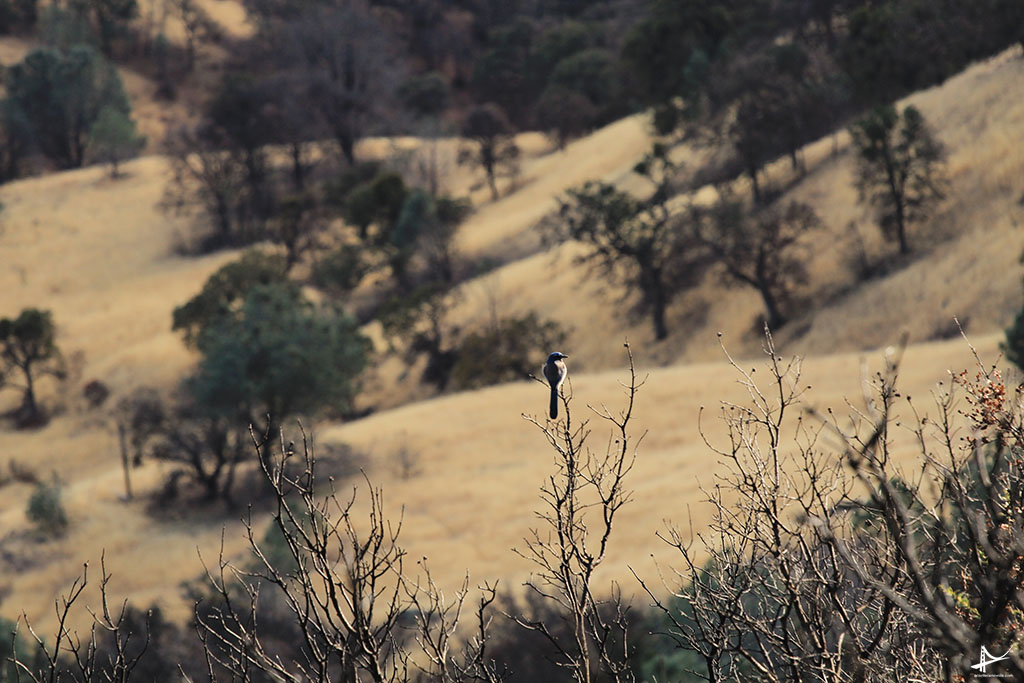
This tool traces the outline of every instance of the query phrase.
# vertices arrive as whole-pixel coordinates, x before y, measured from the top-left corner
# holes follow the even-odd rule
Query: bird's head
[[[561,359],[570,357],[567,355],[557,351],[551,353],[548,357],[547,362],[552,363]]]

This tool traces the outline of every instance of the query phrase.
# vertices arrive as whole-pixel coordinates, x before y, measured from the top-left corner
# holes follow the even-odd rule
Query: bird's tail
[[[556,388],[552,387],[551,389],[550,404],[550,408],[549,413],[551,419],[556,419],[558,411],[558,393]]]

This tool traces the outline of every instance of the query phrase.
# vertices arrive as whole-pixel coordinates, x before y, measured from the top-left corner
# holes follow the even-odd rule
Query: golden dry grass
[[[44,544],[22,536],[28,485],[8,485],[0,511],[7,549],[32,564],[25,569],[0,560],[0,585],[12,588],[0,609],[8,617],[24,608],[34,620],[45,620],[56,592],[105,547],[115,592],[141,605],[157,599],[178,618],[186,614],[178,583],[200,573],[197,546],[211,559],[220,543],[222,518],[199,523],[203,512],[163,521],[145,515],[142,502],[123,503],[115,440],[103,416],[85,411],[78,398],[83,382],[100,377],[120,396],[138,384],[172,385],[193,360],[170,330],[170,311],[197,291],[206,277],[234,253],[187,259],[173,254],[176,237],[188,224],[157,210],[168,168],[161,158],[149,157],[126,164],[127,178],[111,182],[99,167],[8,184],[0,189],[4,210],[0,227],[2,315],[33,305],[54,310],[64,351],[81,356],[80,373],[65,395],[47,397],[66,411],[40,432],[2,432],[2,468],[12,457],[44,474],[55,469],[69,482],[65,495],[73,526],[64,540]],[[722,361],[714,332],[721,329],[738,357],[756,357],[761,341],[751,330],[760,306],[755,294],[710,282],[678,301],[671,312],[672,338],[655,345],[646,320],[624,321],[618,287],[588,278],[573,262],[574,244],[546,253],[538,252],[535,222],[555,207],[558,194],[586,179],[623,180],[650,144],[642,116],[622,121],[554,153],[536,136],[526,138],[520,189],[492,204],[476,189],[477,211],[460,234],[460,249],[472,258],[523,256],[463,286],[452,322],[468,326],[496,307],[503,315],[539,311],[572,327],[568,344],[578,418],[587,403],[617,405],[623,371],[622,338],[631,339],[640,370],[651,374],[637,405],[638,427],[649,429],[631,480],[637,499],[623,511],[605,577],[628,579],[627,564],[650,577],[652,555],[666,560],[666,547],[653,536],[667,516],[683,523],[690,505],[696,525],[707,519],[697,486],[710,481],[715,462],[697,435],[698,407],[741,395],[733,373]],[[913,96],[950,150],[953,189],[934,225],[949,238],[917,238],[923,249],[912,263],[853,289],[846,270],[844,226],[858,219],[871,249],[881,249],[850,185],[851,155],[829,156],[833,140],[823,140],[806,150],[811,173],[793,188],[792,196],[813,203],[829,227],[815,244],[810,294],[821,298],[778,337],[782,353],[810,353],[805,365],[817,404],[842,409],[844,398],[861,396],[860,359],[878,360],[876,348],[891,343],[905,329],[914,343],[907,352],[902,385],[911,394],[923,396],[949,369],[971,368],[972,360],[963,341],[929,341],[954,313],[964,317],[984,354],[994,356],[1000,332],[1020,305],[1020,238],[1014,233],[1024,164],[1017,141],[1024,137],[1024,106],[1014,94],[1024,80],[1024,60],[1014,53],[970,69],[941,87]],[[519,583],[529,569],[509,551],[535,523],[537,489],[553,462],[541,437],[520,415],[541,413],[546,391],[533,383],[519,383],[407,405],[346,425],[318,425],[323,442],[347,441],[370,455],[369,474],[384,487],[391,510],[406,507],[404,538],[413,556],[427,555],[443,584],[450,585],[468,569],[476,582],[500,578],[507,586]],[[387,365],[375,378],[369,402],[394,405],[410,395],[396,368]],[[423,473],[405,481],[398,476],[392,458],[401,446],[419,455]],[[460,194],[480,182],[472,170],[452,168],[447,189]],[[152,491],[164,473],[157,464],[135,473],[140,491]],[[228,521],[225,537],[229,555],[244,547],[237,522]],[[368,140],[361,153],[389,151],[392,143]],[[593,445],[600,446],[606,434],[598,427]]]

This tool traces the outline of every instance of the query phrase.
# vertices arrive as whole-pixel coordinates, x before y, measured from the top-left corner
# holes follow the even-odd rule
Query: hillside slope
[[[906,262],[893,261],[894,246],[883,244],[870,212],[859,203],[853,182],[854,160],[846,132],[809,145],[804,151],[809,173],[794,179],[785,160],[769,168],[770,179],[780,186],[791,185],[781,199],[807,202],[819,213],[825,226],[811,241],[810,281],[789,325],[776,335],[785,350],[806,354],[870,348],[889,343],[905,331],[915,343],[950,335],[952,316],[958,315],[971,331],[986,332],[1005,327],[1022,304],[1019,259],[1024,239],[1015,228],[1024,221],[1021,204],[1024,193],[1024,102],[1017,95],[1024,84],[1024,58],[1017,48],[969,69],[938,87],[913,95],[900,104],[918,106],[948,151],[949,195],[926,226],[916,228],[910,237],[916,251]],[[663,364],[714,359],[714,334],[724,330],[739,339],[741,354],[757,353],[762,305],[754,289],[727,289],[716,276],[678,298],[669,311],[670,338],[656,343],[647,318],[626,315],[636,298],[617,285],[586,277],[586,267],[573,264],[574,245],[566,245],[552,253],[537,253],[502,267],[487,278],[467,284],[455,317],[462,324],[485,319],[496,298],[504,315],[534,311],[572,327],[568,345],[588,368],[612,367],[620,361],[601,346],[609,329],[636,342],[637,353],[646,363]],[[492,215],[518,214],[527,207],[516,193],[474,216],[465,232],[492,234],[478,225]],[[863,250],[873,265],[891,261],[882,274],[862,282],[856,273]],[[536,228],[523,224],[518,237],[496,232],[495,244],[536,239]],[[646,145],[636,141],[636,159],[646,151]],[[489,245],[476,241],[474,248],[485,252]]]
[[[75,378],[65,389],[47,388],[49,400],[64,411],[46,428],[35,432],[2,432],[1,469],[14,459],[44,475],[55,469],[64,479],[72,526],[65,540],[42,543],[26,532],[24,509],[30,486],[8,483],[0,513],[0,587],[11,589],[0,605],[0,614],[11,616],[24,608],[33,619],[47,618],[54,593],[105,547],[115,590],[142,605],[158,599],[178,617],[186,612],[177,585],[201,572],[196,547],[210,560],[217,552],[225,523],[225,551],[233,556],[244,544],[233,516],[212,517],[188,506],[151,518],[142,501],[124,504],[115,438],[103,413],[86,410],[79,396],[83,382],[101,378],[118,397],[140,383],[171,387],[193,360],[170,329],[171,310],[195,293],[210,273],[237,254],[226,252],[195,259],[175,255],[176,237],[190,229],[187,221],[158,210],[168,165],[157,156],[128,163],[124,180],[110,181],[99,167],[15,182],[0,188],[4,209],[0,226],[0,314],[8,315],[30,305],[54,310],[64,352],[74,359]],[[850,275],[848,221],[858,221],[866,250],[878,260],[889,247],[878,242],[850,183],[852,164],[844,134],[837,137],[840,153],[832,157],[833,139],[819,141],[805,150],[810,171],[789,193],[814,204],[829,228],[816,238],[805,311],[777,335],[782,354],[812,353],[806,364],[815,402],[838,409],[860,396],[860,352],[893,342],[904,329],[912,336],[902,380],[907,391],[923,396],[951,369],[971,368],[970,354],[963,341],[929,342],[948,333],[952,313],[962,316],[983,353],[994,357],[1000,332],[1020,305],[1020,180],[1024,175],[1024,106],[1015,95],[1024,80],[1024,58],[1011,51],[914,98],[950,150],[951,191],[929,237],[915,235],[915,257],[862,284]],[[541,252],[535,222],[556,207],[559,193],[589,177],[630,182],[629,170],[650,145],[642,117],[634,116],[554,153],[529,136],[519,189],[495,203],[483,202],[461,232],[458,246],[471,260],[496,259],[505,266],[463,285],[452,322],[469,327],[497,310],[504,315],[535,311],[566,324],[578,418],[587,404],[615,406],[620,396],[623,339],[629,337],[641,371],[651,373],[637,408],[638,429],[649,429],[631,482],[638,494],[624,514],[608,572],[625,578],[627,563],[649,572],[649,552],[664,558],[664,548],[653,535],[666,516],[682,521],[711,472],[708,451],[696,434],[698,407],[741,395],[733,373],[722,363],[715,332],[721,329],[736,357],[755,357],[762,341],[754,328],[760,305],[754,292],[724,289],[714,278],[681,298],[670,312],[671,338],[654,344],[647,321],[628,319],[618,286],[585,278],[585,270],[573,263],[574,244]],[[536,521],[537,488],[552,464],[540,435],[519,414],[542,412],[546,392],[533,383],[517,383],[410,405],[347,425],[319,425],[322,442],[348,442],[367,455],[368,474],[384,487],[393,512],[406,505],[405,537],[412,553],[427,554],[447,584],[469,569],[477,580],[500,578],[514,586],[527,570],[509,551]],[[369,406],[408,401],[412,379],[398,382],[399,368],[388,367],[375,378]],[[419,456],[422,474],[405,480],[396,473],[394,454],[403,448]],[[166,471],[153,463],[135,473],[138,491],[153,491]],[[447,189],[460,194],[479,181],[468,170],[457,170]],[[593,446],[601,446],[606,435],[597,427]],[[784,179],[782,164],[771,175]]]

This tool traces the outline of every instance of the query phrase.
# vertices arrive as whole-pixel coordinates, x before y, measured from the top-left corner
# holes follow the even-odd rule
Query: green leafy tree
[[[596,108],[586,96],[579,92],[560,86],[549,86],[542,94],[537,103],[535,112],[537,124],[548,132],[555,140],[559,148],[563,148],[573,138],[585,133],[590,127],[597,116]]]
[[[451,285],[455,278],[455,264],[454,237],[459,224],[465,219],[470,209],[468,202],[447,197],[434,197],[423,189],[413,189],[407,196],[391,231],[389,241],[390,258],[393,274],[401,286],[407,288],[409,262],[418,255],[425,264],[424,273],[431,281]]]
[[[183,331],[186,345],[195,347],[200,336],[223,319],[238,315],[243,303],[251,291],[261,285],[287,285],[287,261],[279,255],[250,250],[244,253],[239,260],[227,264],[210,276],[199,293],[186,303],[176,308],[173,313],[173,331]]]
[[[450,89],[442,73],[432,71],[406,80],[398,90],[398,95],[405,107],[416,116],[427,118],[440,116],[448,107],[450,100]]]
[[[453,329],[444,322],[452,303],[451,288],[440,282],[431,282],[418,286],[409,292],[393,296],[382,305],[378,313],[378,319],[392,351],[398,350],[399,343],[403,344],[406,360],[409,365],[421,354],[426,355],[426,364],[421,378],[442,390],[448,385],[457,353],[452,347]]]
[[[16,318],[0,318],[0,378],[6,383],[13,383],[9,375],[16,370],[21,376],[22,402],[15,414],[16,423],[20,426],[32,426],[40,424],[46,419],[36,397],[36,384],[40,376],[49,374],[61,378],[64,373],[63,360],[56,342],[56,329],[50,312],[32,308],[24,309]]]
[[[367,363],[369,343],[358,331],[356,320],[331,306],[318,307],[308,300],[295,284],[286,280],[284,258],[251,252],[240,261],[224,267],[209,279],[200,294],[175,311],[175,328],[184,331],[186,343],[202,354],[197,370],[182,384],[182,391],[169,408],[155,411],[140,403],[143,443],[155,457],[185,467],[168,481],[167,495],[176,492],[175,478],[183,473],[201,486],[209,500],[220,497],[231,504],[235,469],[251,454],[250,424],[258,434],[272,441],[277,427],[290,416],[316,414],[326,410],[342,413],[350,410],[358,388],[357,379]]]
[[[129,116],[130,105],[116,70],[93,48],[77,44],[66,51],[53,48],[37,48],[8,70],[5,81],[7,96],[3,103],[3,124],[30,141],[46,156],[64,168],[81,166],[84,160],[90,133],[104,107]]]
[[[146,138],[136,133],[135,122],[123,111],[107,106],[102,109],[91,130],[90,139],[90,147],[99,159],[110,165],[110,177],[115,178],[120,176],[119,166],[122,161],[135,157],[145,145]]]
[[[630,74],[642,99],[655,107],[655,123],[660,133],[671,132],[684,120],[694,117],[701,109],[712,65],[727,49],[728,40],[735,31],[737,16],[728,3],[697,0],[653,0],[647,13],[627,34],[623,47],[623,56]]]
[[[472,77],[472,88],[476,102],[489,102],[501,110],[504,117],[521,123],[526,120],[529,107],[535,96],[536,79],[531,77],[530,62],[532,42],[538,29],[532,21],[524,17],[519,17],[514,21],[493,30],[488,37],[488,48],[475,62]]]
[[[362,249],[354,245],[343,245],[319,256],[313,265],[311,279],[314,285],[334,297],[339,297],[348,293],[357,287],[369,270],[368,265],[362,255]]]
[[[351,188],[344,198],[342,213],[345,221],[358,229],[360,241],[378,244],[386,242],[393,226],[398,218],[409,191],[402,177],[397,173],[385,171]]]
[[[329,308],[318,309],[294,287],[281,283],[259,285],[250,290],[237,314],[223,316],[204,329],[195,341],[202,355],[197,372],[185,384],[199,408],[211,414],[247,424],[263,425],[266,433],[290,415],[316,413],[327,407],[339,413],[349,410],[357,391],[357,378],[367,364],[368,341],[359,333],[355,320],[340,311]]]
[[[943,146],[935,139],[921,113],[914,106],[907,106],[901,114],[892,106],[878,107],[853,125],[851,132],[858,155],[857,186],[861,197],[879,209],[879,224],[886,236],[897,241],[901,255],[909,253],[908,226],[922,218],[935,202],[944,196],[942,188],[945,181],[942,165],[944,154]]]
[[[625,113],[622,94],[622,77],[616,57],[607,50],[599,48],[590,48],[576,53],[558,62],[551,74],[549,83],[582,94],[591,104],[600,120],[609,120]]]

